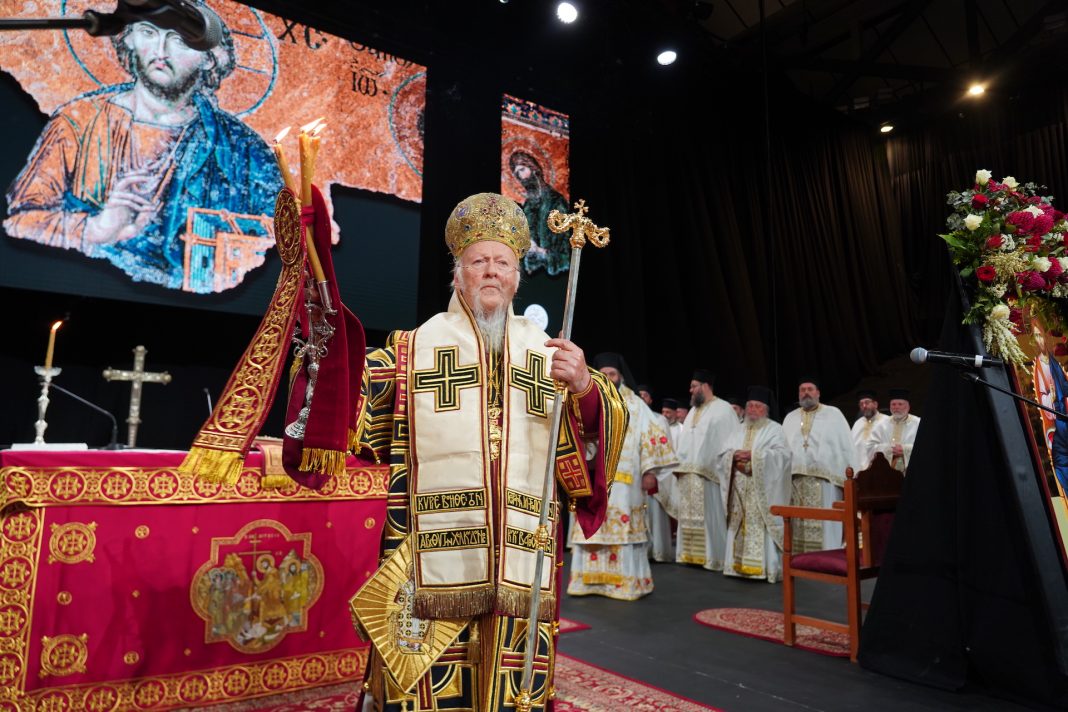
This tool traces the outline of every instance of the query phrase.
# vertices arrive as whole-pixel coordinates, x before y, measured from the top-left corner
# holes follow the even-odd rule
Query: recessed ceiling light
[[[578,17],[578,10],[576,6],[569,2],[560,2],[557,7],[556,13],[559,20],[564,23],[567,24],[573,23]]]
[[[980,96],[984,94],[986,90],[985,85],[978,83],[973,83],[968,89],[968,94],[972,96]]]
[[[657,62],[661,65],[666,66],[675,62],[677,58],[677,53],[673,50],[668,49],[659,53],[657,57]]]
[[[887,123],[880,126],[879,131],[884,134],[891,133],[894,129],[894,125]]]

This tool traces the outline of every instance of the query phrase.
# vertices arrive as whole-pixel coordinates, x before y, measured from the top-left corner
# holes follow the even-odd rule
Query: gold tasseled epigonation
[[[197,477],[207,482],[223,483],[233,485],[238,481],[244,465],[244,459],[239,452],[204,448],[195,446],[191,448],[178,470],[180,476]]]

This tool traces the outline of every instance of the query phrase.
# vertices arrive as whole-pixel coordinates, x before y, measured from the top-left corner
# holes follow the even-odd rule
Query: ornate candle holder
[[[34,444],[39,445],[45,444],[44,433],[47,427],[47,423],[45,419],[46,412],[49,404],[49,392],[52,378],[60,375],[62,369],[55,367],[48,368],[41,366],[35,366],[34,370],[37,375],[41,376],[41,392],[37,400],[38,410],[38,418],[35,424],[35,428],[36,434]]]

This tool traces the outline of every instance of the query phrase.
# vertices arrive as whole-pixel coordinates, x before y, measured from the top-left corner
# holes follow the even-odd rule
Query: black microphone
[[[104,415],[110,419],[112,427],[111,432],[111,438],[106,450],[115,450],[124,449],[125,445],[117,443],[117,432],[118,428],[116,419],[112,413],[100,406],[58,385],[54,381],[50,384],[50,388],[58,391],[79,402],[95,411]]]
[[[187,0],[119,0],[116,14],[122,16],[127,24],[144,21],[166,30],[172,30],[181,36],[186,45],[193,49],[203,51],[211,50],[220,44],[223,32],[221,22],[216,14]]]
[[[972,355],[933,351],[929,351],[921,347],[917,347],[911,351],[910,358],[915,364],[932,363],[937,363],[970,368],[982,368],[998,366],[1003,366],[1005,362],[1001,359],[979,354]]]

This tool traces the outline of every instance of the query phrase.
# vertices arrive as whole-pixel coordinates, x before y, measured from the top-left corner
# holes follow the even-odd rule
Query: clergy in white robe
[[[676,459],[667,434],[645,402],[625,384],[629,371],[620,354],[604,353],[594,358],[594,365],[619,388],[631,417],[609,494],[606,520],[593,536],[585,537],[580,527],[572,528],[572,562],[567,592],[571,595],[599,595],[621,600],[635,600],[654,590],[648,554],[649,536],[645,484],[652,488],[658,470],[674,468]]]
[[[858,392],[858,409],[861,415],[853,424],[851,433],[856,453],[856,466],[860,469],[865,469],[869,466],[874,455],[871,440],[874,427],[890,417],[880,411],[876,392],[872,390],[863,390]]]
[[[671,518],[661,500],[667,501],[671,491],[664,493],[660,492],[658,483],[654,481],[646,492],[646,501],[650,538],[649,555],[652,560],[659,562],[673,562],[675,557],[671,529]],[[666,435],[673,454],[675,444],[670,432],[671,425],[665,415],[650,410],[651,416],[664,435]],[[670,468],[664,468],[663,472],[670,472]]]
[[[902,389],[893,389],[889,392],[891,397],[890,404],[891,416],[874,428],[871,442],[873,457],[875,452],[881,452],[894,468],[904,472],[908,465],[921,419],[910,413],[909,391]]]
[[[773,584],[782,578],[783,518],[771,514],[770,506],[789,504],[791,496],[791,456],[781,426],[768,418],[771,399],[771,390],[761,386],[752,386],[748,391],[745,409],[745,422],[729,439],[718,459],[722,497],[727,504],[726,558],[723,570],[725,575],[767,580]]]
[[[848,422],[838,408],[819,403],[819,385],[812,379],[803,379],[799,384],[799,408],[788,414],[783,422],[784,435],[790,448],[793,474],[791,504],[798,506],[830,508],[835,501],[842,500],[846,467],[855,466],[856,455]],[[840,523],[814,520],[799,520],[793,528],[793,553],[799,553],[816,550],[838,548],[842,545],[842,527]]]
[[[726,545],[726,513],[715,463],[727,440],[741,427],[734,412],[728,403],[714,395],[712,387],[713,376],[708,370],[698,369],[691,380],[691,409],[685,419],[678,443],[677,452],[679,464],[674,471],[676,477],[669,513],[678,520],[676,547],[676,562],[698,564],[709,570],[722,571]]]

